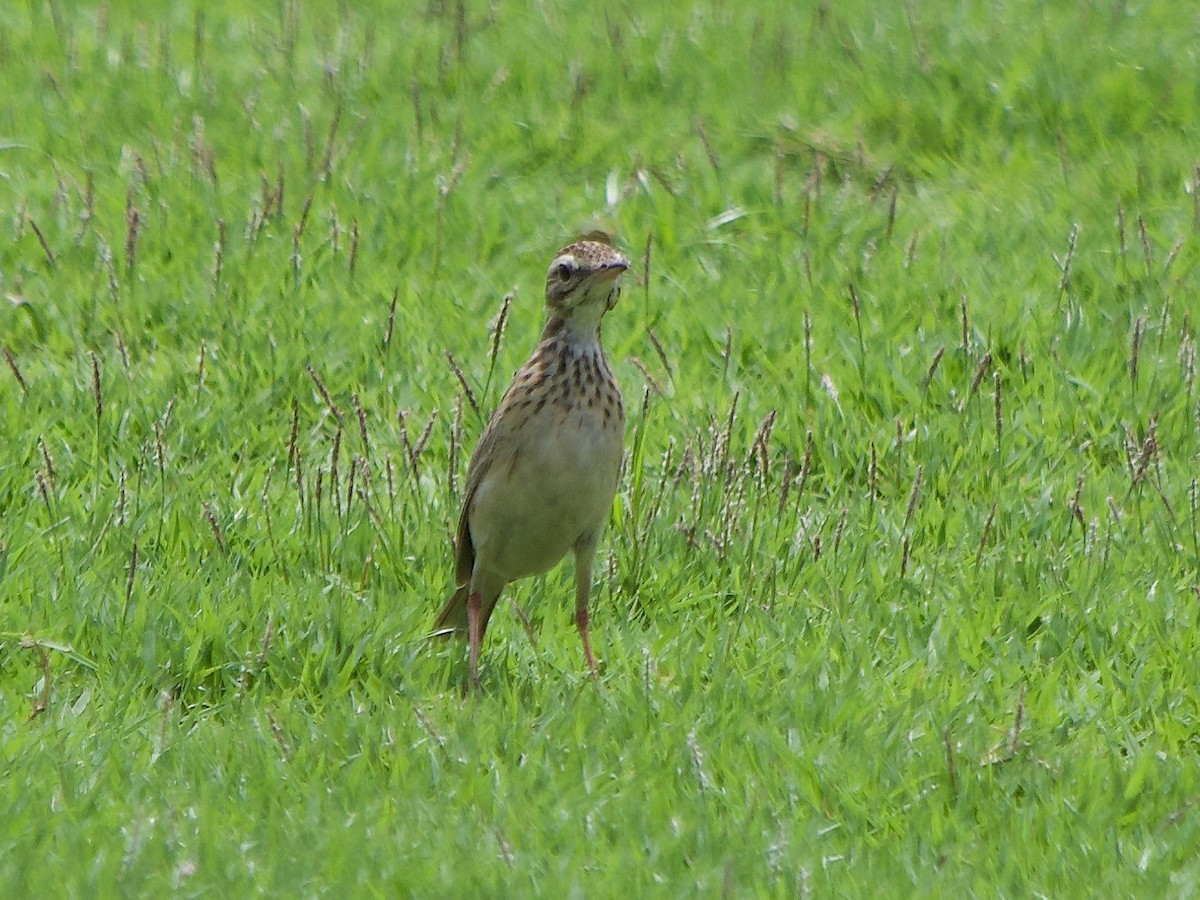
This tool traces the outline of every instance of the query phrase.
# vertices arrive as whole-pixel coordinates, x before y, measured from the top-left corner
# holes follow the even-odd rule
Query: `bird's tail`
[[[432,636],[447,638],[453,635],[465,637],[468,631],[468,620],[467,603],[470,583],[460,586],[449,599],[436,619]]]

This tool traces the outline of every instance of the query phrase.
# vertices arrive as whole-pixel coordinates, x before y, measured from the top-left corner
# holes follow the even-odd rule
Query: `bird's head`
[[[550,314],[566,319],[599,319],[616,304],[619,294],[618,277],[630,267],[628,261],[608,243],[606,237],[599,235],[589,235],[561,249],[549,266],[546,283],[546,304]]]

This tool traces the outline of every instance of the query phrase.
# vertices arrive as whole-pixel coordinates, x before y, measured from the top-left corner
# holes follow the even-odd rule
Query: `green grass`
[[[0,895],[530,895],[1196,895],[1200,833],[1200,393],[1195,380],[1200,284],[1200,98],[1194,57],[1200,18],[1174,3],[977,4],[605,3],[265,4],[177,4],[146,19],[140,4],[16,3],[0,11],[0,422]],[[451,545],[467,456],[507,380],[537,339],[544,266],[561,243],[595,225],[617,232],[636,269],[604,335],[630,408],[627,465],[598,567],[592,630],[604,677],[591,684],[571,621],[569,568],[511,591],[538,624],[534,647],[505,602],[484,645],[481,694],[463,700],[464,649],[422,639],[451,585]],[[496,359],[490,357],[495,319],[507,292],[515,295]]]

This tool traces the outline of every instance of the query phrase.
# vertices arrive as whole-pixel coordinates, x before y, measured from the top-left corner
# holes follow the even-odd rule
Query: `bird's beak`
[[[623,260],[608,263],[591,274],[591,279],[596,282],[605,282],[613,280],[629,268],[629,264]]]

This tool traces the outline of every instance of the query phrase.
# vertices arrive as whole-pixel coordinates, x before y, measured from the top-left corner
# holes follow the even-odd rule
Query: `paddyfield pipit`
[[[601,345],[601,319],[619,298],[618,279],[629,264],[607,241],[590,237],[563,248],[549,265],[545,287],[546,321],[537,349],[514,377],[471,456],[456,542],[455,591],[436,620],[437,633],[467,635],[471,684],[478,686],[478,656],[485,630],[503,588],[512,581],[547,571],[569,552],[575,556],[575,618],[589,670],[594,677],[596,665],[589,638],[589,602],[593,558],[614,499],[623,452],[624,412],[620,391]]]

